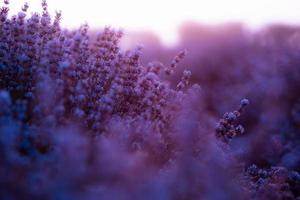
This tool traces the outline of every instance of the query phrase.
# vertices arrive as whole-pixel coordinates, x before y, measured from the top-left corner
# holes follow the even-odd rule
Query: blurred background
[[[106,25],[110,25],[117,28],[119,27],[123,28],[128,32],[134,31],[151,32],[156,33],[164,45],[175,45],[181,37],[177,29],[187,21],[193,21],[208,25],[218,25],[226,23],[238,22],[247,25],[247,27],[256,29],[266,25],[277,23],[291,24],[295,25],[299,23],[300,19],[300,2],[296,0],[235,0],[150,0],[96,0],[74,1],[48,0],[50,11],[61,10],[63,14],[62,24],[67,27],[77,27],[86,21],[93,28],[102,27]],[[41,11],[41,0],[11,0],[11,6],[13,13],[17,12],[26,1],[30,4],[30,11]]]

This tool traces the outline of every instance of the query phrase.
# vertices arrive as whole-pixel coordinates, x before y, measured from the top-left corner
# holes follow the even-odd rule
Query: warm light
[[[256,27],[268,23],[278,22],[291,23],[295,24],[300,22],[300,4],[299,0],[176,0],[84,0],[48,0],[50,11],[59,10],[63,10],[63,18],[62,25],[70,27],[78,27],[81,23],[86,22],[93,27],[101,27],[107,25],[111,25],[114,27],[121,27],[127,30],[150,30],[159,34],[165,43],[173,43],[176,39],[176,29],[178,25],[188,20],[196,20],[205,23],[219,23],[235,21],[240,21]],[[30,11],[41,11],[40,0],[27,0],[31,7]],[[17,11],[25,1],[21,0],[11,0],[13,12]]]

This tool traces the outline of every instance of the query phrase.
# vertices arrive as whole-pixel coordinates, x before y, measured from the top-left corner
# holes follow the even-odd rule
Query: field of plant
[[[61,12],[51,18],[46,0],[42,2],[43,13],[28,14],[26,3],[16,15],[9,16],[9,0],[4,0],[4,5],[0,10],[0,200],[46,199],[129,200],[135,199],[148,200],[233,200],[237,199],[270,200],[300,200],[300,31],[299,27],[272,26],[253,33],[238,25],[219,27],[202,27],[196,24],[189,24],[182,28],[180,44],[173,48],[168,48],[145,41],[145,50],[139,45],[128,51],[120,46],[123,31],[107,27],[94,36],[86,23],[75,30],[66,29],[60,26]]]

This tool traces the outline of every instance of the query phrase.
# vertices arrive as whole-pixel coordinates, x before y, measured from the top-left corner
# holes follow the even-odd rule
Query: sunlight
[[[69,27],[77,27],[82,23],[87,22],[92,27],[101,27],[106,25],[110,25],[123,28],[128,31],[132,30],[139,31],[151,30],[158,34],[164,42],[168,44],[176,42],[176,28],[185,21],[190,20],[195,20],[204,23],[214,24],[228,22],[242,22],[252,27],[257,27],[269,23],[281,22],[295,24],[300,21],[300,14],[299,9],[300,3],[296,0],[253,0],[249,1],[233,0],[219,1],[221,0],[176,0],[178,1],[170,0],[104,0],[67,1],[55,0],[48,0],[50,12],[57,10],[62,10],[63,14],[63,18],[62,25]],[[31,7],[30,11],[37,11],[41,10],[40,4],[40,0],[27,0]],[[15,1],[11,0],[11,5],[13,12],[17,12],[25,0],[21,0]]]

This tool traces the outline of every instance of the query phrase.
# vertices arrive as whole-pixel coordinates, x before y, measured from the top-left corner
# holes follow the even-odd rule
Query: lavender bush
[[[27,16],[28,4],[24,5],[18,14],[8,18],[9,2],[5,0],[0,12],[0,193],[1,199],[161,199],[179,200],[196,199],[299,199],[300,177],[294,160],[298,160],[296,152],[284,154],[282,161],[263,165],[244,152],[243,144],[249,144],[243,140],[248,134],[243,127],[244,123],[254,123],[239,119],[241,113],[247,116],[249,100],[241,98],[252,93],[240,93],[240,104],[236,111],[225,113],[219,124],[207,109],[206,89],[189,83],[195,79],[190,70],[185,70],[175,84],[168,82],[165,76],[172,76],[187,52],[181,50],[167,66],[157,61],[144,64],[141,60],[142,47],[138,46],[132,50],[124,51],[118,46],[123,33],[108,27],[98,34],[95,39],[91,39],[87,25],[82,25],[78,30],[67,30],[60,27],[61,13],[57,12],[53,21],[48,13],[46,0],[42,2],[43,12]],[[294,131],[299,131],[299,101],[292,109]],[[293,141],[289,148],[300,148]],[[285,141],[291,141],[286,134]],[[217,124],[214,130],[211,124]]]

